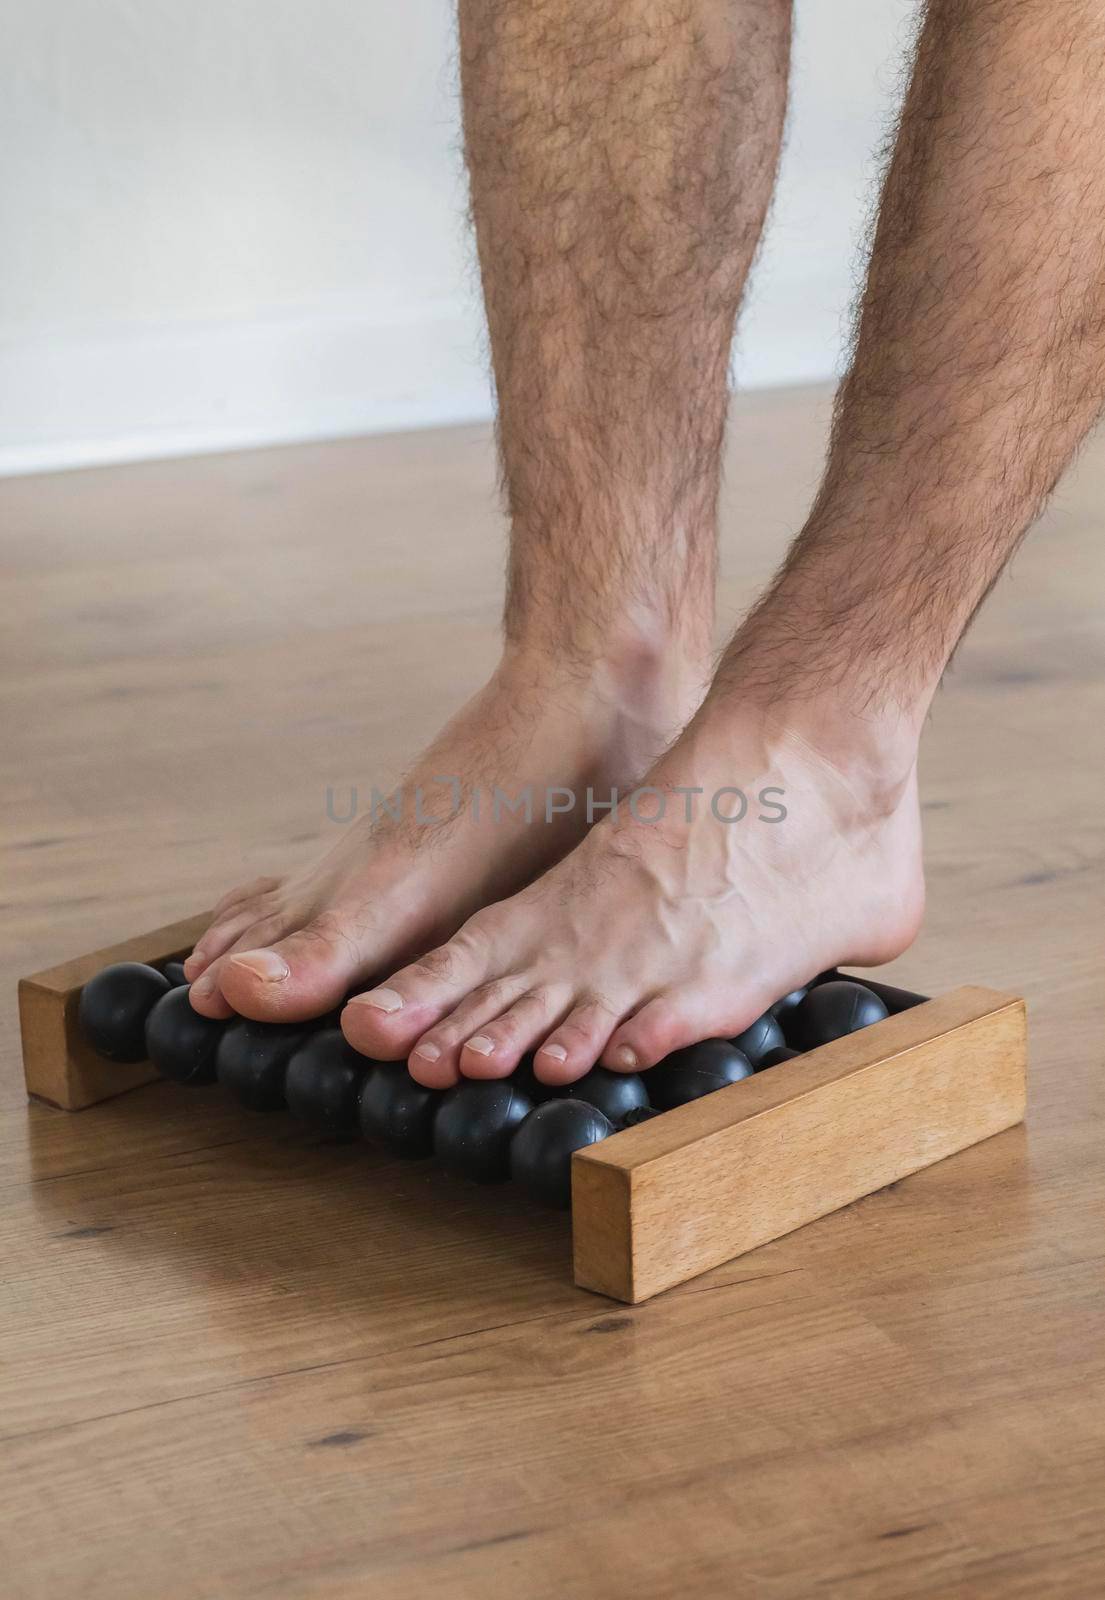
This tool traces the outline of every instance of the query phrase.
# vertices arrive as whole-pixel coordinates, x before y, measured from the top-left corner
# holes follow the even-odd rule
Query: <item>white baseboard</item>
[[[217,323],[174,323],[63,331],[49,336],[0,338],[0,476],[447,424],[486,418],[492,410],[478,312],[457,302],[435,302],[388,316],[348,307]],[[834,373],[837,324],[808,285],[793,284],[753,308],[742,330],[737,370],[742,388],[821,381]]]
[[[346,309],[339,313],[313,311],[246,321],[125,327],[31,339],[0,340],[0,474],[31,472],[447,423],[488,415],[491,402],[475,319],[455,304],[432,304],[385,320]]]

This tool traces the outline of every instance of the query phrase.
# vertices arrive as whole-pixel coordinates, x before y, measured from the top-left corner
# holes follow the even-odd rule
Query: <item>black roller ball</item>
[[[594,1107],[613,1123],[623,1123],[628,1112],[648,1105],[649,1099],[644,1080],[639,1074],[620,1073],[596,1066],[582,1078],[555,1090],[556,1097],[585,1102]]]
[[[894,1015],[926,1002],[929,997],[876,981],[866,977],[862,981],[862,986],[880,998],[890,1014]]]
[[[630,1109],[623,1119],[622,1126],[626,1128],[636,1126],[641,1123],[652,1119],[662,1114],[660,1110],[650,1105]]]
[[[351,1138],[357,1134],[359,1127],[359,1101],[366,1077],[375,1065],[354,1050],[338,1028],[328,1028],[310,1034],[291,1056],[286,1071],[284,1089],[287,1106],[294,1116],[330,1137]]]
[[[508,1077],[500,1080],[468,1080],[447,1091],[443,1097],[434,1122],[434,1153],[447,1171],[483,1183],[502,1182],[509,1176],[511,1139],[518,1126],[533,1109],[533,1099]]]
[[[227,1025],[216,1052],[216,1069],[219,1082],[246,1108],[256,1111],[272,1111],[285,1106],[285,1075],[291,1057],[308,1036],[308,1026],[301,1024],[287,1025],[271,1024],[240,1018]]]
[[[79,998],[77,1015],[80,1032],[88,1043],[98,1054],[120,1063],[134,1063],[146,1059],[145,1025],[152,1008],[170,989],[169,981],[152,966],[127,961],[104,969],[85,984]]]
[[[785,1045],[783,1029],[773,1014],[769,1011],[754,1022],[740,1034],[734,1037],[730,1042],[746,1056],[754,1068],[758,1067],[763,1057],[770,1051]]]
[[[799,1050],[783,1045],[768,1052],[757,1064],[757,1071],[761,1071],[798,1057],[802,1054]]]
[[[837,979],[819,985],[812,989],[795,1011],[792,1031],[794,1044],[802,1049],[809,1049],[847,1035],[886,1018],[888,1014],[887,1007],[871,990],[858,983]]]
[[[367,1139],[380,1143],[396,1155],[409,1159],[421,1159],[433,1154],[433,1123],[443,1096],[442,1092],[424,1087],[413,1079],[404,1063],[377,1063],[368,1076],[361,1093],[359,1113],[361,1131]]]
[[[711,1039],[672,1053],[647,1074],[647,1087],[652,1105],[662,1110],[668,1110],[751,1076],[754,1070],[747,1057],[734,1045],[727,1040]]]
[[[771,1013],[785,1030],[787,1021],[808,991],[808,987],[803,985],[791,991],[773,1004],[769,1009]]]
[[[575,1151],[598,1142],[614,1131],[612,1122],[595,1106],[581,1100],[557,1098],[538,1106],[523,1122],[510,1141],[510,1175],[530,1197],[552,1207],[568,1209],[571,1199],[571,1157]]]
[[[183,961],[168,961],[163,964],[162,971],[172,987],[181,987],[189,983],[184,971]]]
[[[191,1006],[188,987],[171,988],[151,1011],[146,1024],[146,1050],[152,1064],[162,1076],[180,1084],[200,1086],[212,1083],[216,1080],[216,1053],[227,1026],[226,1022],[213,1020],[200,1015]]]

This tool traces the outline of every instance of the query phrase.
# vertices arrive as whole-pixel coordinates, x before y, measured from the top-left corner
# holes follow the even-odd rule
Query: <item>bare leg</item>
[[[498,393],[503,473],[512,531],[503,661],[490,683],[413,766],[405,791],[423,783],[447,813],[456,798],[434,775],[456,776],[465,789],[561,785],[605,791],[642,773],[692,714],[706,688],[712,634],[716,499],[732,325],[773,186],[785,102],[790,0],[472,0],[461,0],[460,13],[465,123],[475,220]],[[454,819],[429,830],[411,821],[356,825],[315,869],[292,882],[271,881],[230,892],[188,966],[194,1005],[207,1014],[297,1019],[325,1011],[357,984],[447,936],[479,905],[517,889],[577,841],[584,828],[583,807],[549,825],[473,816],[465,802]]]
[[[912,940],[924,909],[915,769],[920,728],[951,650],[1101,407],[1105,389],[1105,82],[1098,71],[1105,30],[1100,6],[931,0],[884,194],[851,373],[842,388],[825,479],[810,518],[773,587],[736,635],[703,707],[646,780],[671,799],[663,822],[605,821],[559,866],[516,898],[477,914],[443,950],[389,980],[381,1009],[369,994],[346,1008],[342,1023],[354,1044],[386,1056],[410,1055],[411,1071],[428,1083],[510,1071],[522,1050],[538,1046],[537,1071],[550,1082],[576,1078],[596,1060],[631,1070],[698,1038],[735,1033],[786,990],[834,962],[874,963],[895,956]],[[709,812],[710,794],[735,783],[753,795],[768,783],[785,789],[786,822],[722,825]],[[702,790],[694,822],[683,820],[685,790]]]

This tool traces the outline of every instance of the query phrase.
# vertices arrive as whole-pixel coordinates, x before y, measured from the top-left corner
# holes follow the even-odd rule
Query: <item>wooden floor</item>
[[[1105,440],[1090,449],[978,622],[936,707],[922,759],[931,903],[926,933],[896,969],[901,981],[930,992],[973,980],[1029,996],[1032,1034],[1030,1122],[632,1311],[571,1286],[567,1221],[355,1148],[325,1149],[283,1122],[241,1114],[218,1099],[158,1085],[73,1117],[24,1102],[14,1002],[16,976],[201,908],[233,880],[307,859],[333,832],[325,792],[387,780],[494,661],[501,552],[486,431],[470,429],[19,480],[2,483],[3,992],[0,1094],[0,1586],[5,1596],[126,1600],[316,1597],[753,1597],[768,1600],[1098,1596],[1105,1592],[1105,938],[1102,817],[1105,781]],[[792,391],[737,405],[725,508],[723,617],[732,618],[776,561],[815,483],[827,397]]]

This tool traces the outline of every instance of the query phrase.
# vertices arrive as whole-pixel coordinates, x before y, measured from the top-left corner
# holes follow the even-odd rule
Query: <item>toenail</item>
[[[191,992],[202,998],[210,997],[214,992],[216,987],[214,975],[208,975],[191,984]]]
[[[260,950],[231,956],[229,960],[234,964],[243,967],[265,982],[279,982],[285,980],[290,974],[290,969],[286,961],[275,952],[267,950]]]
[[[466,1048],[482,1056],[488,1056],[493,1053],[496,1047],[494,1041],[486,1036],[476,1035],[467,1041]]]
[[[413,1054],[421,1058],[432,1062],[438,1060],[441,1055],[441,1048],[431,1041],[424,1041],[415,1047]]]
[[[567,1059],[567,1052],[565,1048],[558,1044],[544,1045],[538,1053],[544,1054],[557,1061],[562,1062]]]
[[[396,990],[386,987],[380,987],[350,998],[349,1005],[365,1005],[391,1014],[404,1006],[404,999]]]
[[[183,964],[187,976],[189,967],[193,970],[200,969],[206,964],[204,956],[197,950],[186,958]]]
[[[635,1051],[627,1045],[621,1045],[614,1050],[612,1059],[617,1066],[631,1070],[635,1070],[639,1064],[639,1059]]]

